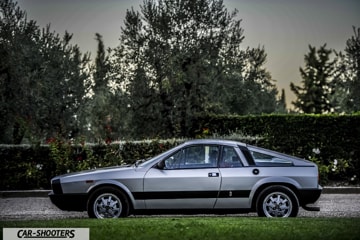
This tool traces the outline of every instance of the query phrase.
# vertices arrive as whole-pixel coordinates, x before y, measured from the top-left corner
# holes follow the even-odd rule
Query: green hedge
[[[1,161],[0,176],[0,190],[46,189],[50,189],[50,179],[55,176],[69,172],[112,166],[127,164],[132,164],[137,160],[151,157],[179,144],[183,140],[155,141],[123,142],[108,144],[82,144],[70,142],[64,142],[57,139],[53,139],[50,144],[38,146],[24,145],[0,145],[0,157]]]
[[[318,148],[323,148],[328,155],[333,158],[356,155],[359,158],[360,144],[360,115],[265,115],[261,116],[249,116],[245,117],[239,116],[215,116],[201,117],[196,120],[198,124],[197,129],[198,133],[206,129],[210,135],[215,133],[220,136],[231,134],[233,132],[238,132],[244,135],[257,136],[261,136],[267,140],[261,143],[266,147],[281,151],[306,157],[309,149]]]
[[[360,115],[265,115],[261,116],[206,116],[197,118],[197,127],[193,132],[195,138],[206,138],[210,137],[229,138],[260,146],[314,161],[319,165],[322,183],[326,185],[328,181],[344,181],[348,183],[358,183],[360,174]],[[53,176],[74,171],[117,165],[134,163],[136,160],[151,157],[177,145],[185,140],[158,140],[131,142],[121,142],[104,145],[86,144],[79,142],[64,142],[54,138],[46,145],[37,146],[25,145],[0,145],[0,158],[1,164],[0,173],[0,190],[31,189],[50,189],[50,180]]]
[[[45,187],[49,187],[48,181],[51,177],[52,171],[55,167],[54,162],[49,160],[49,147],[41,146],[36,147],[28,145],[0,145],[0,152],[1,166],[0,173],[0,190],[17,189],[29,189]]]

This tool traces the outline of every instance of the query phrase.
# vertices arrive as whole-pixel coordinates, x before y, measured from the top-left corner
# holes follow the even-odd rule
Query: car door
[[[257,175],[253,173],[253,167],[247,166],[248,164],[246,160],[244,155],[238,147],[230,146],[224,146],[220,155],[219,168],[222,179],[221,187],[218,199],[215,208],[220,209],[229,209],[231,208],[248,209],[251,207],[250,196],[251,190],[255,183],[260,179]]]
[[[221,178],[217,163],[220,147],[213,145],[195,145],[185,147],[168,157],[162,160],[163,167],[153,167],[147,172],[144,178],[144,190],[143,197],[147,209],[210,209],[214,207],[220,188]]]

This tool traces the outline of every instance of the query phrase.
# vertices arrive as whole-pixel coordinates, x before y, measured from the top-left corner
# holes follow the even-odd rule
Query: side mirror
[[[164,169],[165,167],[165,161],[162,161],[158,162],[156,166],[157,166],[158,169]]]

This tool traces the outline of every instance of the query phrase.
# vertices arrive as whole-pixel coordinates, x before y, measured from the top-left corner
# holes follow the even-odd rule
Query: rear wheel
[[[129,212],[129,203],[126,196],[119,190],[113,187],[104,187],[96,190],[90,195],[87,205],[87,211],[90,218],[115,218],[124,217],[128,216]]]
[[[299,205],[298,200],[296,196],[292,190],[284,186],[270,186],[262,191],[259,195],[256,206],[257,210],[258,216],[263,217],[296,217],[298,213],[299,209]]]

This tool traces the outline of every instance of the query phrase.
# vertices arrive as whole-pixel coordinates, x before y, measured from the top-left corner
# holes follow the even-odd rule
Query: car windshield
[[[177,151],[181,146],[180,144],[178,147],[170,149],[153,157],[148,158],[146,159],[142,159],[137,161],[132,165],[135,167],[144,167],[148,165],[148,164],[152,165],[154,161],[155,161],[162,157],[167,155],[172,152]]]

